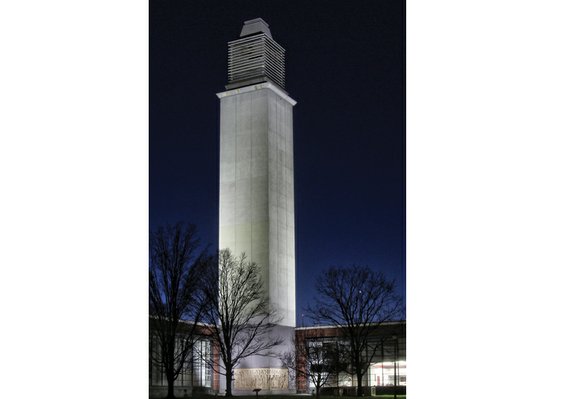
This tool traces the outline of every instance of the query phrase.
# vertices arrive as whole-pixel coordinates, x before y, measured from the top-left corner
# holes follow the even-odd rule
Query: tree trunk
[[[167,399],[175,399],[174,390],[174,381],[172,373],[167,373],[166,377],[167,377],[168,386]]]
[[[225,396],[228,397],[232,397],[232,376],[233,372],[232,367],[227,367],[226,365],[226,385]]]
[[[165,361],[164,360],[165,373],[167,380],[168,388],[167,395],[167,399],[175,399],[174,389],[175,379],[175,371],[174,367],[175,361],[175,338],[173,338],[167,348],[167,357]]]
[[[357,373],[357,396],[359,397],[363,396],[363,394],[362,379],[363,375],[359,373]]]
[[[317,384],[316,389],[316,399],[319,399],[320,397],[320,388]]]

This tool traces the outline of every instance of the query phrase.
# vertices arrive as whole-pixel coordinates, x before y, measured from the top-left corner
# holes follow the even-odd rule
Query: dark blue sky
[[[405,294],[405,81],[404,2],[387,0],[358,2],[321,1],[153,1],[150,8],[150,228],[180,220],[197,224],[203,242],[217,249],[218,235],[219,122],[219,101],[215,93],[223,91],[227,76],[227,42],[238,38],[244,20],[261,17],[268,23],[274,39],[286,49],[286,90],[298,103],[294,108],[297,323],[301,324],[302,309],[313,298],[315,276],[329,265],[366,265],[396,279],[401,294]]]

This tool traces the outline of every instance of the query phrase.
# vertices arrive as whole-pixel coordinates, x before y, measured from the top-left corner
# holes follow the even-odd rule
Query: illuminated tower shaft
[[[273,40],[267,24],[260,18],[245,22],[239,39],[228,43],[228,84],[225,91],[217,94],[220,100],[220,177],[219,218],[219,249],[230,249],[235,256],[245,253],[249,259],[259,266],[270,302],[280,320],[274,334],[291,339],[295,325],[295,243],[293,153],[293,106],[297,103],[284,92],[284,49]],[[288,384],[284,385],[284,372],[278,360],[261,357],[252,357],[241,363],[236,372],[234,390],[249,390],[256,387],[271,391],[288,389]],[[274,381],[263,387],[265,380]],[[262,378],[269,373],[270,378]]]

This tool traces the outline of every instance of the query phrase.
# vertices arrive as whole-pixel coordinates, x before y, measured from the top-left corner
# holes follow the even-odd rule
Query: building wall
[[[177,379],[174,383],[174,389],[176,397],[182,397],[185,395],[191,395],[192,392],[200,392],[213,393],[219,391],[219,375],[213,371],[210,365],[205,361],[199,357],[199,353],[204,353],[205,356],[212,357],[215,362],[219,361],[219,349],[217,343],[212,341],[207,330],[208,327],[199,326],[196,331],[199,335],[199,339],[196,349],[189,354],[188,359]],[[150,398],[161,398],[166,396],[167,392],[167,380],[162,366],[153,361],[153,357],[158,357],[160,353],[159,344],[154,334],[150,330],[149,355],[149,382]]]
[[[245,253],[250,261],[255,262],[260,267],[270,300],[281,318],[280,325],[295,327],[295,246],[292,109],[295,102],[272,83],[262,83],[220,93],[220,173],[219,222],[219,249],[229,248],[235,256]]]
[[[406,322],[397,322],[384,325],[378,330],[375,340],[386,339],[372,360],[372,364],[364,379],[363,385],[381,388],[394,388],[396,375],[396,385],[402,388],[406,385]],[[224,390],[225,382],[222,376],[209,368],[205,369],[207,378],[201,381],[202,373],[200,369],[202,362],[192,362],[193,368],[183,373],[175,384],[175,392],[178,397],[189,395],[193,392],[219,392]],[[278,328],[291,330],[297,343],[312,340],[334,342],[345,339],[337,327],[311,327],[292,329],[282,326]],[[167,384],[161,368],[154,366],[150,358],[150,398],[165,397]],[[279,361],[273,358],[259,357],[252,357],[243,361],[242,368],[281,368]],[[356,386],[356,379],[344,372],[337,376],[331,376],[324,388],[331,389],[339,387],[344,388],[351,386]],[[298,392],[311,392],[310,381],[298,373],[295,383]],[[219,350],[217,342],[211,343],[209,336],[205,340],[215,362],[219,362]],[[288,393],[287,389],[279,391],[266,389],[260,394],[275,393]],[[236,390],[234,385],[234,394],[254,394],[250,391]],[[278,348],[278,354],[290,349],[286,344]],[[304,368],[305,364],[304,359],[298,358],[298,366]],[[274,333],[280,335],[284,331],[278,330]],[[204,334],[202,328],[199,333]],[[294,388],[292,381],[290,388]]]
[[[363,379],[363,386],[381,386],[406,385],[406,322],[393,322],[384,324],[378,329],[372,342],[376,346],[382,341],[371,361],[371,366]],[[309,327],[296,329],[296,342],[299,344],[310,341],[335,342],[339,340],[344,342],[345,338],[340,329],[333,326]],[[336,376],[330,376],[325,386],[327,388],[356,386],[356,378],[345,371]],[[303,374],[297,373],[296,382],[298,392],[308,392],[312,390],[310,382]],[[305,371],[306,365],[305,359],[298,358],[298,367]],[[371,358],[371,353],[367,351],[367,358]]]

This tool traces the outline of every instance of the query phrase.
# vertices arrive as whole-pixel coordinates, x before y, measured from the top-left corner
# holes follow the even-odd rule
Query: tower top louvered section
[[[260,18],[245,22],[240,35],[240,39],[235,40],[228,43],[228,82],[227,89],[232,89],[267,81],[274,83],[283,89],[285,86],[285,50],[277,43],[273,39],[267,23]]]

